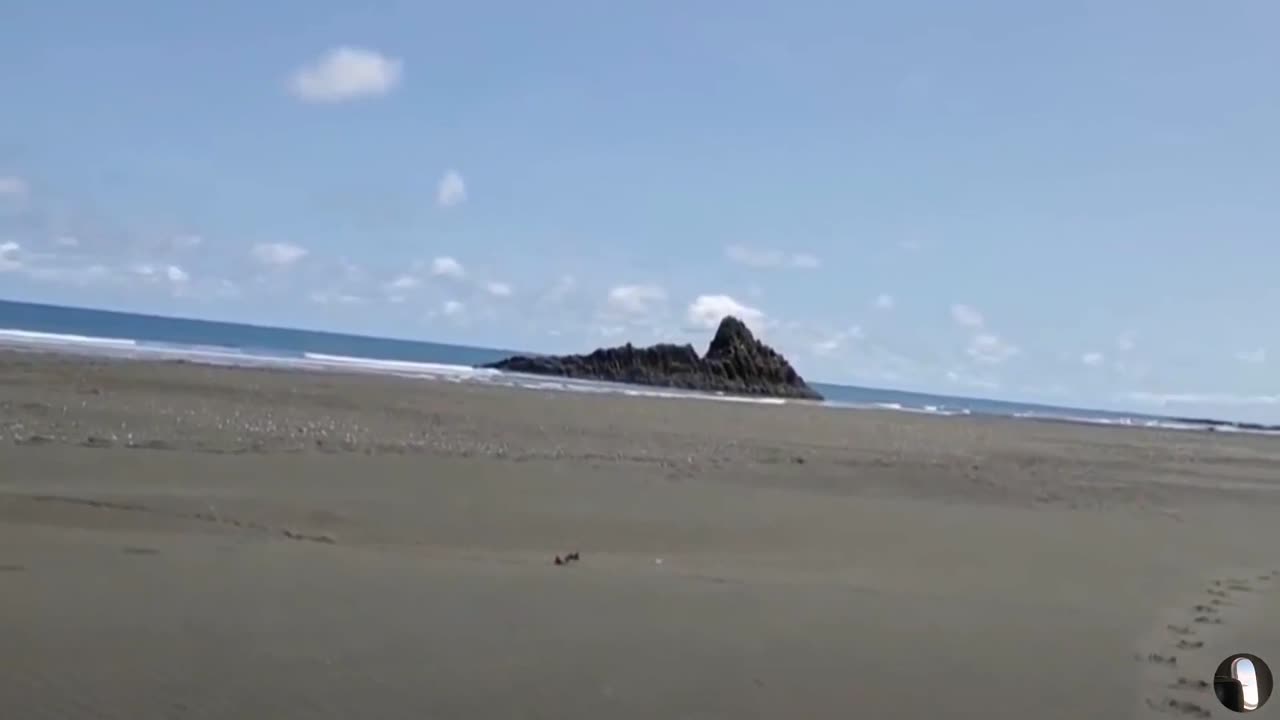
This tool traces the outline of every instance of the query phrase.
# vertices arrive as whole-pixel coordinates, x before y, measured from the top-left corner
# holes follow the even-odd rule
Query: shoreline
[[[78,358],[87,362],[102,361],[186,364],[262,371],[349,374],[486,383],[512,389],[554,390],[668,399],[709,401],[767,405],[809,405],[834,412],[883,411],[951,418],[991,418],[1112,428],[1280,436],[1280,425],[1201,418],[1192,418],[947,396],[932,396],[912,391],[876,390],[914,397],[1008,405],[1006,413],[991,410],[945,409],[943,405],[906,406],[896,402],[854,402],[826,399],[820,401],[693,391],[672,386],[615,383],[549,375],[496,371],[482,365],[472,366],[315,354],[254,355],[232,347],[212,349],[189,346],[156,346],[145,349],[133,344],[116,346],[108,343],[96,346],[6,343],[0,340],[0,353],[35,354]],[[820,387],[843,389],[863,389],[817,382]]]
[[[1244,491],[1270,487],[1268,457],[1280,455],[1280,446],[1264,435],[1245,433],[1193,433],[1161,428],[1107,426],[988,415],[944,416],[926,413],[837,411],[818,403],[707,402],[705,398],[632,396],[404,377],[376,373],[227,366],[195,363],[0,351],[0,383],[20,392],[0,405],[0,439],[23,446],[49,444],[216,453],[343,453],[484,457],[508,460],[584,460],[660,467],[673,478],[734,467],[837,481],[848,470],[861,473],[877,487],[905,479],[912,486],[911,472],[950,477],[971,485],[992,468],[1003,476],[1014,468],[1045,469],[1049,478],[1075,470],[1074,450],[1083,443],[1106,451],[1108,469],[1123,480],[1098,486],[1099,497],[1124,495],[1155,472],[1185,477],[1189,455],[1229,464],[1223,478],[1159,482],[1156,494],[1235,488]],[[1039,490],[1005,481],[998,492],[1052,506],[1062,495],[1049,485]],[[458,410],[475,407],[496,426],[496,434]],[[1151,448],[1141,463],[1127,457],[1135,444]],[[604,414],[612,423],[601,426],[592,419]],[[671,431],[673,427],[698,428],[695,433]]]

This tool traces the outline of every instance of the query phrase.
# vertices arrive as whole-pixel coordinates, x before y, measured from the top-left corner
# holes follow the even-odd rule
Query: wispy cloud
[[[956,303],[952,305],[950,310],[952,319],[957,325],[970,328],[982,328],[985,324],[985,319],[981,312],[969,305]]]
[[[442,311],[445,316],[454,317],[461,315],[465,310],[465,306],[461,301],[451,299],[446,301],[442,305]]]
[[[290,79],[289,87],[294,96],[304,101],[320,103],[333,103],[388,94],[399,84],[402,74],[402,62],[372,50],[348,46],[341,46],[331,50],[315,61],[297,70]]]
[[[257,262],[264,265],[276,267],[289,267],[300,261],[308,255],[308,250],[298,245],[287,243],[262,243],[254,246],[250,252],[252,258]]]
[[[893,309],[897,303],[895,299],[891,294],[883,293],[874,298],[873,305],[877,310],[887,311]]]
[[[385,289],[390,292],[403,292],[411,290],[421,285],[421,280],[413,275],[405,274],[401,274],[386,283]]]
[[[864,339],[864,333],[861,327],[853,326],[848,329],[827,333],[811,344],[810,349],[813,354],[821,356],[831,356],[842,350],[850,341],[858,341]]]
[[[1267,406],[1280,404],[1280,394],[1256,394],[1250,395],[1214,392],[1202,393],[1165,393],[1142,391],[1134,391],[1121,394],[1121,399],[1161,407],[1176,405],[1223,406]]]
[[[458,280],[465,278],[466,274],[464,266],[453,257],[445,256],[434,258],[431,265],[431,274],[438,277],[443,277]]]
[[[21,177],[7,175],[5,176],[0,176],[0,198],[17,199],[22,199],[26,197],[29,191],[28,183]]]
[[[619,313],[635,315],[650,312],[656,305],[665,301],[667,297],[665,289],[660,286],[649,284],[639,284],[637,285],[622,285],[611,288],[608,293],[606,302],[610,309]]]
[[[732,262],[752,268],[769,269],[791,268],[800,269],[814,269],[820,267],[821,263],[819,258],[809,253],[789,253],[781,250],[753,248],[740,245],[731,245],[725,248],[725,255]]]
[[[309,294],[308,298],[312,303],[320,305],[362,305],[366,303],[366,298],[355,294],[348,293],[321,291],[316,291]]]
[[[571,275],[566,274],[559,277],[541,296],[540,302],[548,304],[558,304],[564,301],[577,290],[577,281],[575,277]]]
[[[945,374],[946,379],[951,383],[966,388],[991,391],[999,389],[1002,385],[997,379],[981,376],[972,375],[958,370],[953,369],[947,371]]]
[[[1241,351],[1235,354],[1237,360],[1247,364],[1260,365],[1266,363],[1267,357],[1267,351],[1263,347],[1251,350]]]
[[[467,187],[464,179],[456,170],[449,170],[440,179],[437,186],[436,200],[438,205],[443,208],[450,208],[461,204],[467,200]]]
[[[513,291],[509,284],[495,281],[487,283],[485,287],[488,293],[496,297],[508,297],[512,295]]]
[[[971,339],[966,349],[966,354],[976,361],[987,364],[1001,364],[1018,354],[1021,350],[1016,346],[1006,341],[994,333],[979,333]]]
[[[1100,352],[1093,351],[1084,353],[1081,357],[1081,361],[1085,366],[1092,367],[1101,367],[1105,362],[1105,355]]]
[[[171,244],[174,249],[181,251],[190,250],[201,246],[204,242],[203,236],[195,234],[183,234],[175,236],[171,240]]]

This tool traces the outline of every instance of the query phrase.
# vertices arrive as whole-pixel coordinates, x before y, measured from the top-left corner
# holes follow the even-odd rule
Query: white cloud
[[[730,245],[725,248],[725,256],[733,262],[746,266],[756,268],[782,268],[787,267],[799,269],[812,269],[820,267],[821,262],[816,256],[806,253],[789,254],[779,250],[751,248],[739,245]]]
[[[178,284],[182,284],[187,283],[190,279],[189,274],[180,267],[175,265],[170,265],[165,268],[164,272],[166,277],[171,283]]]
[[[151,263],[139,263],[130,267],[135,274],[145,277],[158,279],[162,278],[175,283],[182,283],[189,280],[189,276],[181,267],[174,265],[158,265]]]
[[[0,176],[0,197],[7,197],[19,199],[25,198],[29,190],[28,184],[24,179],[14,176]]]
[[[1116,341],[1116,346],[1119,351],[1124,352],[1129,352],[1136,348],[1136,341],[1134,335],[1130,332],[1120,334]]]
[[[290,80],[290,89],[296,97],[307,102],[332,103],[387,94],[399,84],[402,74],[402,61],[385,56],[377,51],[347,46],[342,46],[331,50],[316,61],[297,70]]]
[[[1105,361],[1105,355],[1100,352],[1086,352],[1081,357],[1081,362],[1085,365],[1091,367],[1099,367],[1103,365]]]
[[[980,328],[984,326],[985,320],[982,314],[976,309],[970,306],[963,304],[953,304],[951,308],[951,314],[953,321],[957,324],[965,327]]]
[[[466,273],[462,264],[452,257],[444,256],[435,258],[432,262],[431,269],[432,275],[439,277],[445,277],[453,279],[461,279],[465,277]]]
[[[1019,348],[1009,343],[992,333],[980,333],[972,338],[966,350],[967,354],[976,361],[989,364],[1000,364],[1019,353]]]
[[[67,249],[75,249],[79,247],[80,243],[78,238],[71,236],[59,236],[54,238],[53,243],[56,247]]]
[[[1236,352],[1236,358],[1241,362],[1249,364],[1265,364],[1267,357],[1267,351],[1263,348],[1259,348],[1252,350]]]
[[[0,244],[0,272],[15,271],[21,269],[23,265],[18,256],[21,251],[21,247],[17,242],[7,241]]]
[[[908,240],[903,240],[898,243],[899,248],[907,252],[912,252],[912,253],[920,251],[923,247],[922,243],[920,241],[912,239],[906,239]]]
[[[508,284],[500,282],[489,282],[486,286],[486,290],[492,295],[496,297],[509,297],[512,293],[512,288]]]
[[[189,274],[178,265],[159,265],[151,263],[139,263],[128,268],[133,274],[142,278],[146,283],[168,285],[175,292],[184,292],[190,279]]]
[[[723,318],[731,315],[737,317],[756,331],[764,318],[764,313],[759,309],[744,305],[730,296],[721,294],[699,295],[687,308],[687,322],[695,328],[710,329],[717,327]]]
[[[882,293],[876,297],[873,303],[874,307],[880,310],[890,310],[894,308],[896,303],[895,299],[892,295]]]
[[[608,294],[607,301],[609,308],[622,313],[636,315],[648,312],[653,306],[666,300],[667,295],[665,290],[659,286],[642,284],[617,286],[611,289]]]
[[[461,204],[467,200],[467,191],[465,181],[459,173],[453,170],[448,170],[438,182],[436,199],[439,206],[445,208],[450,208]]]
[[[278,267],[288,267],[308,256],[308,250],[300,246],[288,243],[265,243],[256,245],[251,249],[250,253],[253,259],[261,264]]]
[[[464,304],[456,300],[446,300],[442,306],[442,311],[444,315],[453,317],[462,314],[465,310]]]

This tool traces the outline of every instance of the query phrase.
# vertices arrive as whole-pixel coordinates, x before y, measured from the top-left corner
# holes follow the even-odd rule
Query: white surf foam
[[[376,359],[314,353],[305,353],[301,356],[312,363],[336,369],[360,370],[368,372],[427,377],[444,376],[489,377],[498,375],[500,371],[463,365]]]
[[[660,387],[645,387],[615,383],[512,373],[464,365],[377,359],[317,353],[275,354],[271,351],[217,346],[187,345],[130,339],[41,332],[0,327],[0,347],[41,351],[49,350],[130,359],[157,359],[178,360],[222,366],[263,367],[287,370],[352,371],[438,381],[479,383],[541,391],[587,393],[673,399],[693,399],[766,405],[784,405],[792,401],[783,398],[745,397]],[[1280,431],[1236,427],[1228,424],[1196,423],[1156,418],[1029,411],[1011,414],[1016,418],[1118,427],[1131,427],[1187,431],[1211,431],[1253,434],[1280,435]],[[820,405],[836,410],[883,410],[944,416],[968,416],[973,412],[966,408],[947,408],[936,405],[906,405],[896,402],[859,402],[827,401]]]
[[[15,329],[0,329],[0,344],[9,345],[70,346],[97,347],[133,347],[137,345],[134,339],[95,337],[71,334],[48,333]]]

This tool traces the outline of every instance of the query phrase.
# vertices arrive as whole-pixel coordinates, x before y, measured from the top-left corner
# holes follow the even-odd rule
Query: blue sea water
[[[513,351],[425,342],[137,314],[0,300],[0,346],[46,349],[133,358],[164,358],[221,364],[310,369],[338,369],[457,381],[470,381],[538,388],[658,396],[694,394],[682,391],[515,375],[489,370],[479,370],[475,367],[513,355]],[[1227,423],[1178,420],[1145,415],[1057,407],[811,382],[833,409],[881,409],[948,415],[988,415],[1126,426],[1155,426],[1182,429],[1239,429]]]

